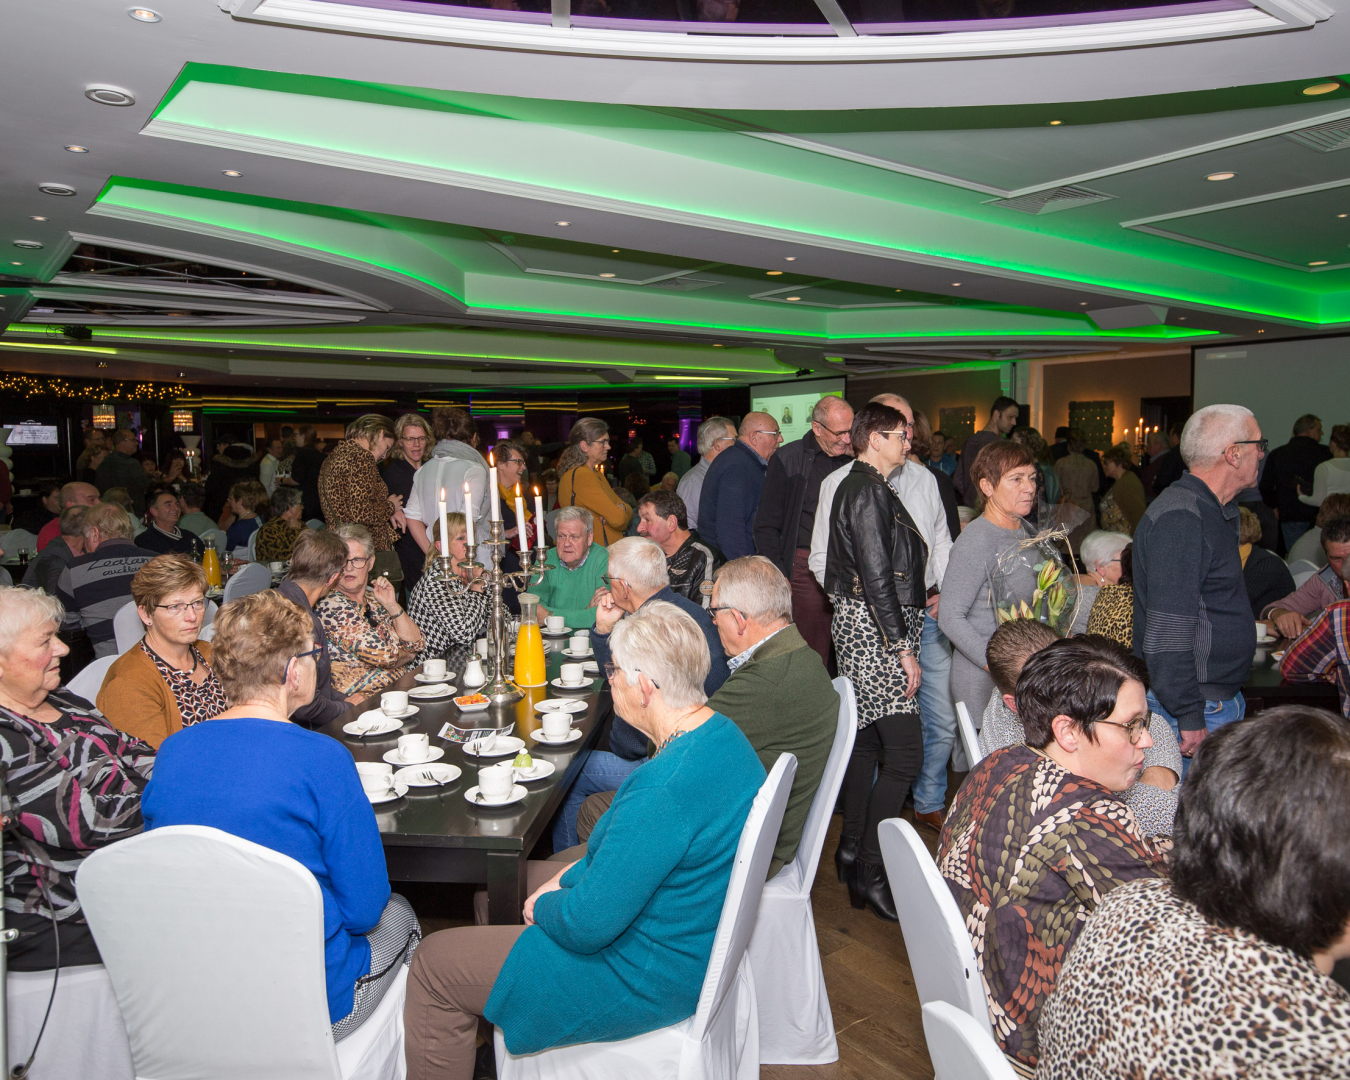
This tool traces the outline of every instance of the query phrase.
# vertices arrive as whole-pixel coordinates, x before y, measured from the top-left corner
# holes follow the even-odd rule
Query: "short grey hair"
[[[609,644],[614,663],[625,675],[628,685],[636,685],[639,673],[645,673],[659,688],[666,706],[673,708],[689,708],[706,704],[704,685],[711,663],[708,645],[703,632],[693,618],[676,605],[665,601],[654,601],[620,620],[611,633]]]
[[[1132,543],[1132,537],[1123,533],[1101,530],[1095,530],[1087,535],[1083,540],[1080,547],[1080,555],[1085,568],[1091,573],[1101,563],[1108,562],[1117,557],[1124,548]]]
[[[811,413],[811,421],[825,426],[831,411],[836,408],[841,407],[848,408],[851,413],[853,409],[841,395],[828,394],[821,397],[814,406]]]
[[[18,638],[30,629],[54,623],[59,627],[64,617],[65,609],[59,600],[37,589],[24,587],[2,586],[0,590],[0,655],[7,655]]]
[[[715,442],[727,437],[736,438],[736,427],[729,418],[718,415],[714,415],[703,420],[699,429],[697,437],[697,449],[700,456],[705,456],[710,453]]]
[[[556,514],[553,527],[555,534],[559,526],[571,521],[579,521],[583,523],[588,535],[593,535],[594,528],[594,515],[590,510],[580,506],[567,506],[559,509]]]
[[[715,577],[719,606],[737,610],[747,619],[762,624],[768,624],[781,619],[792,620],[792,605],[791,584],[775,564],[766,557],[757,555],[738,558],[723,565]]]
[[[1183,460],[1191,469],[1208,467],[1217,463],[1227,448],[1245,435],[1247,421],[1254,418],[1252,411],[1243,406],[1232,404],[1214,404],[1201,409],[1192,415],[1186,423],[1181,436],[1180,449]]]
[[[62,537],[71,536],[83,536],[83,527],[86,507],[81,505],[67,506],[62,512],[59,519],[59,532]]]
[[[121,507],[111,503],[102,502],[85,508],[85,514],[82,520],[82,534],[87,540],[94,530],[98,530],[102,539],[113,538],[131,539],[134,534],[134,524],[130,514]]]
[[[658,591],[669,583],[665,554],[655,542],[645,537],[635,536],[621,539],[608,546],[608,564],[610,577],[621,579],[631,587],[644,592]]]
[[[270,505],[273,516],[279,517],[296,506],[301,504],[303,500],[303,494],[300,488],[284,485],[277,485],[271,496]]]
[[[372,533],[364,526],[358,523],[344,523],[339,525],[332,531],[344,541],[356,541],[360,543],[367,558],[374,553],[374,542]]]

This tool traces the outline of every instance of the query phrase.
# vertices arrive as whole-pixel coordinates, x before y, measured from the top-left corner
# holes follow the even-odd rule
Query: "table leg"
[[[487,852],[488,921],[490,925],[517,925],[523,922],[522,909],[527,896],[526,853]]]

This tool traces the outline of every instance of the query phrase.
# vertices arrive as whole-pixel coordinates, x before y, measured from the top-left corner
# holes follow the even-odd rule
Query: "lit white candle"
[[[542,553],[545,548],[544,516],[542,500],[537,485],[534,489],[535,523],[537,533],[538,547]]]
[[[474,532],[474,522],[473,518],[474,510],[472,503],[470,484],[466,481],[464,485],[464,514],[466,521],[466,545],[471,548],[475,545]],[[441,536],[445,536],[444,530]]]
[[[515,489],[514,508],[518,532],[518,543],[519,551],[523,554],[527,552],[528,546],[528,529],[525,517],[525,508],[520,485],[516,484]]]
[[[489,473],[490,505],[491,509],[490,520],[498,521],[502,520],[500,509],[498,481],[498,476],[491,450],[488,458],[490,466]]]
[[[443,486],[440,490],[438,503],[440,532],[440,551],[442,555],[448,554],[448,513],[445,490]]]

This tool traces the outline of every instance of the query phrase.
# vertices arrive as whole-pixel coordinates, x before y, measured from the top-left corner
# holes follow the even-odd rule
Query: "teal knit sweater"
[[[565,872],[560,889],[540,896],[534,907],[535,925],[525,930],[504,963],[485,1009],[485,1017],[502,1029],[508,1050],[517,1055],[572,1043],[622,1040],[683,1021],[696,1010],[739,839],[751,804],[766,775],[750,743],[731,720],[717,712],[701,726],[675,740],[626,779],[590,836],[587,855]]]
[[[582,566],[574,571],[560,565],[557,548],[550,548],[546,558],[547,570],[541,583],[531,589],[550,614],[561,615],[566,619],[566,625],[575,629],[590,628],[595,625],[596,611],[589,605],[596,589],[603,586],[602,575],[608,571],[608,552],[604,546],[593,543]]]

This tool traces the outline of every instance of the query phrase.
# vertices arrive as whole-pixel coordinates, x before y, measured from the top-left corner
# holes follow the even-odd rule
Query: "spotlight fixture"
[[[1184,316],[1178,316],[1178,321],[1186,321],[1188,317]]]
[[[604,273],[600,273],[598,276],[602,278],[615,278],[617,274],[610,272],[606,272]]]
[[[1341,83],[1337,81],[1324,81],[1304,87],[1301,93],[1306,96],[1318,96],[1336,91],[1341,88]]]
[[[237,178],[242,176],[242,172],[235,170],[223,170],[222,175],[233,178]]]
[[[1264,334],[1266,331],[1264,329],[1260,329],[1256,332],[1259,334]]]
[[[39,222],[44,222],[49,219],[45,216],[37,215],[33,215],[29,217],[31,220]]]
[[[73,196],[77,193],[75,188],[65,184],[47,182],[38,185],[40,191],[47,194],[57,196]]]
[[[84,92],[85,97],[97,103],[118,107],[125,107],[135,104],[135,96],[130,92],[120,88],[108,86],[88,86]]]
[[[785,261],[796,261],[797,257],[793,256],[788,256],[790,257],[785,257]]]
[[[785,298],[787,301],[792,302],[800,301],[802,297],[798,296],[790,296]]]
[[[958,282],[953,282],[951,287],[960,287],[962,283]]]
[[[90,152],[87,147],[72,144],[64,147],[66,151],[78,154],[86,154]]]
[[[776,270],[766,272],[767,276],[781,276],[783,273],[783,271]]]
[[[129,9],[128,13],[130,17],[138,21],[149,23],[156,23],[162,21],[162,16],[156,11],[146,8],[137,7]]]
[[[1222,171],[1209,174],[1204,178],[1208,181],[1216,182],[1229,180],[1235,177],[1236,173],[1229,171]]]
[[[21,266],[24,264],[20,261],[11,261],[9,265],[16,266]]]
[[[721,343],[713,343],[712,347],[723,347],[725,346]]]
[[[556,221],[555,224],[561,227],[568,227],[571,223],[568,221]]]
[[[1083,302],[1079,302],[1079,306],[1087,306],[1089,302],[1085,301],[1081,301]]]
[[[1057,119],[1049,121],[1049,126],[1058,126],[1062,125],[1063,121]]]
[[[29,250],[41,250],[44,246],[41,242],[27,240],[14,241],[13,246],[17,248]]]
[[[611,253],[620,253],[620,249],[611,249]]]
[[[1328,260],[1319,260],[1317,261],[1313,261],[1308,263],[1309,266],[1312,267],[1328,265]]]

